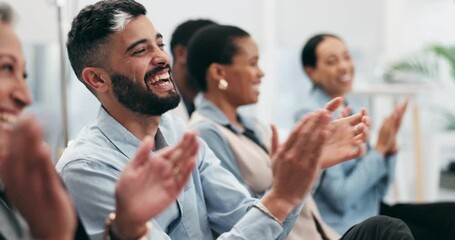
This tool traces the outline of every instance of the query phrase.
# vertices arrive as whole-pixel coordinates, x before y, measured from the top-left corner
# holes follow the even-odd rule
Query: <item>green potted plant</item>
[[[383,76],[385,81],[390,82],[409,82],[418,83],[430,81],[440,80],[441,61],[448,63],[451,70],[450,71],[451,78],[455,80],[455,46],[448,46],[440,44],[430,44],[422,49],[421,51],[414,53],[399,60],[394,62],[387,66]]]

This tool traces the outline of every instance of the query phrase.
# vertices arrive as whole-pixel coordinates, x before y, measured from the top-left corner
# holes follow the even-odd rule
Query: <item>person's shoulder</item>
[[[188,124],[188,129],[194,131],[196,131],[200,133],[213,132],[217,133],[219,132],[218,128],[217,123],[210,121],[200,121],[196,122],[190,122],[189,126]]]
[[[65,148],[56,165],[56,171],[61,172],[64,168],[70,164],[82,164],[87,165],[87,162],[92,163],[97,163],[102,165],[108,164],[116,167],[113,168],[121,168],[121,164],[116,164],[118,162],[114,160],[126,158],[124,155],[113,147],[111,142],[102,133],[96,126],[84,127],[76,138],[68,143],[68,147]],[[112,162],[105,159],[114,159]]]
[[[222,135],[219,129],[219,127],[223,127],[217,123],[209,118],[203,115],[197,110],[192,114],[192,115],[188,123],[188,129],[199,133],[202,135],[210,134],[210,133],[218,135]]]
[[[320,108],[321,108],[317,102],[313,99],[309,99],[301,103],[300,107],[294,114],[294,121],[296,122],[300,120],[301,118],[314,111]]]
[[[294,115],[294,121],[296,122],[302,118],[303,117],[312,112],[325,106],[326,101],[324,96],[326,95],[319,89],[313,89],[298,103],[299,107],[295,112]]]

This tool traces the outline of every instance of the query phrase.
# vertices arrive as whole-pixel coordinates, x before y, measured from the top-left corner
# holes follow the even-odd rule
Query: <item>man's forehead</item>
[[[136,39],[150,38],[150,40],[154,40],[157,38],[157,34],[159,34],[159,33],[153,24],[146,16],[142,15],[133,19],[128,23],[126,24],[124,29],[121,31],[116,33],[115,35],[119,35],[122,39],[132,41],[138,40]]]

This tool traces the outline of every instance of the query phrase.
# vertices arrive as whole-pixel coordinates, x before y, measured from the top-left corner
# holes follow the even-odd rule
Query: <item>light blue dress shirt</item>
[[[324,176],[319,183],[318,188],[313,196],[316,202],[323,219],[340,234],[345,232],[354,225],[368,218],[379,214],[380,203],[393,179],[395,169],[396,157],[395,155],[385,157],[374,149],[369,146],[366,154],[362,157],[336,165],[325,170]],[[309,100],[302,103],[302,108],[296,113],[295,118],[296,121],[310,112],[324,107],[327,102],[332,99],[320,88],[315,86],[311,91]]]
[[[199,240],[212,239],[211,228],[220,233],[225,233],[218,239],[283,239],[292,227],[293,220],[298,214],[291,214],[284,223],[285,229],[277,222],[256,208],[251,207],[258,199],[251,198],[248,191],[237,181],[233,175],[222,167],[213,153],[207,146],[204,141],[200,140],[200,148],[198,154],[196,166],[189,181],[175,203],[170,206],[162,213],[152,221],[154,227],[149,239],[174,239],[181,240],[190,239]],[[115,209],[115,200],[114,195],[115,185],[123,168],[134,156],[141,142],[132,134],[101,108],[95,123],[83,129],[71,145],[67,148],[58,162],[56,167],[67,187],[74,201],[88,233],[92,239],[101,239],[106,216]],[[174,145],[182,138],[186,125],[170,114],[164,114],[161,119],[159,130],[168,146]]]

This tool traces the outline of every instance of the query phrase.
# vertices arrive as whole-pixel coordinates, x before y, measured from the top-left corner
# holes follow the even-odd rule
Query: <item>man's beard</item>
[[[149,87],[145,88],[138,82],[124,75],[114,73],[111,77],[114,95],[121,104],[132,111],[144,115],[159,116],[168,111],[177,107],[180,101],[180,95],[174,90],[170,90],[169,95],[165,97],[161,97],[154,93]],[[151,74],[147,72],[146,78]]]

